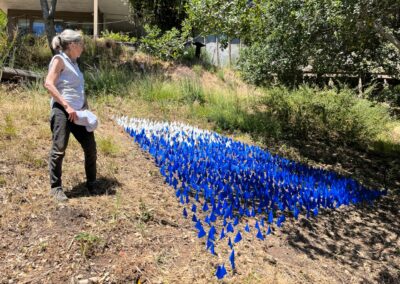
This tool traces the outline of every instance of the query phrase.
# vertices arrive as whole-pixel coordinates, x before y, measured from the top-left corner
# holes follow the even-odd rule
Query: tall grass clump
[[[85,82],[87,91],[89,95],[99,96],[108,94],[124,96],[128,94],[129,87],[131,83],[135,80],[133,73],[128,70],[123,69],[114,68],[110,66],[105,66],[100,68],[94,67],[89,67],[84,74],[85,76]]]
[[[206,103],[205,102],[205,93],[203,87],[200,82],[196,79],[192,79],[186,77],[179,81],[179,86],[182,94],[182,98],[184,102],[191,104],[195,102],[202,104]]]
[[[136,83],[136,91],[137,95],[146,101],[153,102],[165,103],[172,102],[179,102],[181,98],[181,93],[179,88],[175,84],[175,83],[161,76],[146,75],[139,78]]]
[[[205,101],[205,93],[202,85],[197,79],[185,78],[175,81],[159,75],[147,75],[139,77],[135,83],[136,87],[136,93],[143,99],[150,102],[173,103],[182,105],[187,104],[191,105],[196,102],[202,105]]]
[[[209,121],[214,123],[216,131],[228,131],[233,132],[237,130],[247,131],[247,114],[246,110],[248,106],[246,102],[240,98],[237,91],[215,90],[208,90],[205,97],[205,103],[194,110],[197,116],[205,118]]]
[[[349,89],[344,89],[339,91],[333,90],[318,90],[303,86],[290,92],[287,88],[274,88],[267,90],[255,115],[260,121],[264,120],[273,123],[278,130],[274,133],[280,136],[285,136],[304,139],[305,140],[322,140],[327,142],[364,145],[374,140],[381,133],[385,131],[386,126],[390,120],[389,112],[386,108],[380,105],[374,104],[366,100],[357,98],[353,92]]]

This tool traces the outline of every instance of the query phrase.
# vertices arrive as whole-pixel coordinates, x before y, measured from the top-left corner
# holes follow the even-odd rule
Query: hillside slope
[[[216,266],[224,262],[228,268],[228,246],[221,242],[216,249],[217,257],[206,251],[203,239],[198,239],[192,220],[182,218],[182,208],[170,187],[165,184],[162,177],[150,156],[138,148],[132,141],[111,119],[114,114],[140,115],[151,107],[139,100],[114,97],[112,101],[100,100],[91,102],[102,123],[96,133],[98,148],[98,168],[100,183],[95,195],[89,195],[84,185],[83,154],[77,142],[72,137],[64,163],[64,184],[70,200],[65,204],[56,204],[49,195],[47,161],[51,140],[48,120],[49,110],[48,95],[41,91],[33,91],[2,86],[0,93],[0,283],[88,283],[87,278],[93,283],[191,283],[218,283],[214,273]],[[317,218],[293,220],[288,220],[281,230],[277,230],[263,242],[247,233],[237,247],[236,271],[233,275],[230,270],[223,283],[398,283],[400,279],[400,229],[399,194],[392,194],[376,203],[374,207],[365,206],[341,208],[334,211],[323,211]],[[153,118],[157,116],[158,109],[153,109]],[[241,220],[242,226],[247,220]]]

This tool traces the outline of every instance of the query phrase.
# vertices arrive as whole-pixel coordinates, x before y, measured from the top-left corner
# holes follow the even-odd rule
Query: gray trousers
[[[96,144],[93,132],[88,132],[84,126],[80,126],[73,123],[68,120],[68,114],[60,104],[54,103],[51,113],[50,124],[52,135],[52,147],[51,147],[49,163],[50,179],[51,188],[62,188],[62,165],[69,139],[70,133],[72,133],[82,147],[85,155],[85,169],[87,181],[89,183],[96,181],[96,163],[97,155]]]

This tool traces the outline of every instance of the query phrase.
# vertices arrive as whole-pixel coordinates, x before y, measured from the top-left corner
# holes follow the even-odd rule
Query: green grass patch
[[[107,156],[116,156],[120,151],[120,150],[119,146],[115,143],[111,137],[98,137],[96,143],[97,141],[97,146],[100,152]]]
[[[3,127],[2,128],[1,134],[3,137],[7,139],[11,139],[17,137],[17,128],[11,115],[10,114],[6,114],[5,118],[4,116],[4,121],[5,123]]]

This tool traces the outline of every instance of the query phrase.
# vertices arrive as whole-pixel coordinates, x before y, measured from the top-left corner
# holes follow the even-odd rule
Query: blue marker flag
[[[220,240],[224,238],[225,236],[224,228],[222,228],[220,236]]]
[[[206,233],[203,228],[198,232],[198,238],[201,238],[205,236],[206,234]]]
[[[231,265],[233,271],[235,268],[235,253],[233,248],[229,258]]]
[[[232,250],[233,246],[233,245],[231,241],[231,238],[229,237],[228,241],[228,245]]]
[[[236,216],[234,220],[234,226],[237,226],[239,222],[239,218]]]
[[[217,270],[215,275],[216,275],[218,279],[223,279],[227,273],[226,269],[225,269],[224,265],[220,265],[222,266],[218,266]]]
[[[234,232],[234,229],[231,223],[228,223],[227,230],[227,232]]]
[[[208,234],[208,239],[212,240],[216,240],[215,239],[216,230],[214,226],[211,226],[211,227]]]
[[[242,237],[239,230],[236,236],[235,235],[234,243],[237,243],[241,241],[242,239]]]
[[[188,214],[187,213],[186,208],[183,209],[183,214],[184,218],[187,218]]]
[[[259,229],[257,234],[256,237],[261,240],[264,240],[264,237],[260,229]]]

